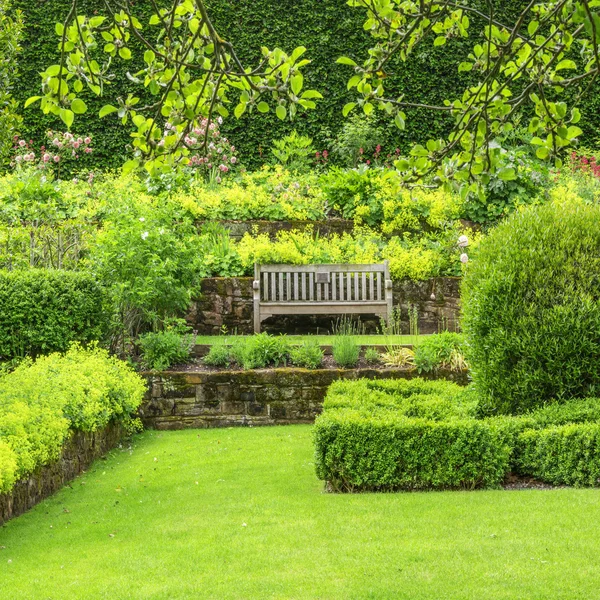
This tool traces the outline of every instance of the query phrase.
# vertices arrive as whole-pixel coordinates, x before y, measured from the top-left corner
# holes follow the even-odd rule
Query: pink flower
[[[92,148],[88,147],[86,148],[85,148],[84,152],[89,154],[90,153],[92,152]]]
[[[25,147],[26,146],[26,142],[24,140],[20,140],[19,142],[19,146],[21,147]]]
[[[469,243],[466,235],[461,235],[458,239],[458,246],[462,248],[463,248],[467,247]]]
[[[237,161],[236,157],[234,156],[233,155],[230,159],[231,164],[235,164]]]
[[[460,256],[460,259],[461,263],[465,264],[469,261],[468,256],[466,253],[462,253]]]
[[[60,160],[60,156],[56,155],[55,155],[53,160],[54,160],[55,163],[58,163]]]
[[[52,159],[51,155],[47,153],[46,152],[43,156],[43,162],[47,163],[48,162]]]
[[[87,145],[91,143],[91,139],[90,137],[86,137],[84,140],[84,143]]]

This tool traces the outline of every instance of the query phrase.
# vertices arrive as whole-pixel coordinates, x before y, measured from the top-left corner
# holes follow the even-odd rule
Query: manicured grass
[[[600,490],[501,491],[341,495],[326,494],[315,476],[310,426],[292,427],[145,433],[136,438],[132,451],[117,451],[59,493],[0,530],[0,599],[13,599],[246,599],[250,598],[307,599],[582,599],[597,598],[600,580]]]
[[[402,345],[411,345],[421,338],[426,337],[426,335],[356,335],[357,342],[361,345],[379,345],[384,346],[389,344]],[[287,337],[293,344],[299,344],[305,340],[317,340],[320,345],[332,345],[335,335],[288,335]],[[230,335],[232,336],[197,336],[196,341],[197,345],[211,345],[223,337],[231,341],[242,336]]]

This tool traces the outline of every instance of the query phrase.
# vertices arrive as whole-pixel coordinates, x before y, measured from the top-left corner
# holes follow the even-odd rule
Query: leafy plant
[[[463,370],[467,368],[467,364],[464,358],[465,346],[464,336],[458,333],[446,332],[435,334],[420,338],[415,347],[414,358],[414,363],[419,373],[436,371],[440,369],[447,369],[455,371]]]
[[[383,357],[376,348],[372,347],[367,347],[364,353],[364,358],[366,362],[373,365],[380,363]]]
[[[285,365],[289,357],[290,349],[290,344],[288,339],[284,336],[272,336],[264,332],[252,336],[248,336],[241,338],[236,338],[231,347],[231,356],[234,361],[245,369],[249,369],[264,368],[271,365],[275,367]]]
[[[292,346],[290,350],[290,361],[297,366],[310,369],[316,369],[321,366],[324,354],[318,341],[314,339],[307,339],[297,346]]]
[[[336,322],[334,328],[335,335],[332,346],[332,353],[335,361],[341,368],[354,368],[358,364],[361,348],[357,340],[357,336],[364,333],[364,329],[359,322],[355,321],[348,317],[341,317]]]
[[[382,138],[383,134],[381,128],[374,124],[374,120],[360,115],[352,115],[345,123],[342,129],[332,144],[332,152],[337,159],[345,166],[349,168],[356,168],[364,155],[370,155],[376,147]]]
[[[311,165],[311,159],[314,153],[314,149],[312,145],[312,141],[311,137],[299,135],[295,129],[291,134],[273,142],[272,153],[279,163],[280,163],[286,168],[296,172],[303,172],[308,170]]]
[[[226,338],[219,338],[210,348],[208,353],[203,360],[206,365],[217,367],[228,367],[231,363],[231,350]]]
[[[415,352],[409,348],[404,347],[397,345],[387,347],[385,354],[384,352],[382,355],[382,359],[386,367],[400,368],[415,367]]]
[[[190,359],[195,342],[195,336],[191,334],[181,333],[176,329],[168,328],[162,331],[147,333],[141,336],[138,341],[141,349],[141,355],[144,365],[152,370],[159,371],[165,370],[176,364],[181,364],[185,363]]]

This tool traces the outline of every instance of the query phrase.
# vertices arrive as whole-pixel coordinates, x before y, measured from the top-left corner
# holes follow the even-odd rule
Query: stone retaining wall
[[[112,423],[105,428],[92,433],[76,431],[64,446],[60,459],[54,463],[37,469],[30,477],[18,481],[11,491],[0,495],[0,524],[25,512],[42,500],[50,496],[89,467],[92,462],[117,446],[125,433],[120,425]]]
[[[227,229],[232,239],[239,240],[247,233],[254,234],[267,234],[273,240],[279,231],[286,231],[297,230],[302,231],[310,229],[321,237],[328,237],[335,234],[351,233],[354,229],[354,225],[353,221],[339,218],[332,218],[325,221],[302,220],[300,221],[280,221],[258,220],[239,221],[225,220],[218,221],[221,225]],[[200,221],[196,224],[199,228],[203,225],[204,221]]]
[[[200,334],[218,334],[223,326],[231,333],[248,334],[253,332],[253,301],[252,278],[209,278],[202,281],[201,298],[194,302],[187,317],[189,324]],[[457,331],[460,307],[460,278],[443,277],[420,282],[406,281],[394,282],[393,294],[395,306],[400,308],[403,333],[409,333],[409,308],[416,307],[421,333],[435,333],[442,330]],[[332,323],[331,317],[315,316],[282,316],[269,319],[263,323],[263,330],[274,333],[331,333]],[[379,324],[375,318],[362,318],[368,333],[375,333]]]
[[[351,370],[335,369],[311,370],[286,368],[248,371],[229,371],[206,373],[175,373],[147,374],[149,390],[139,412],[145,426],[158,429],[173,429],[311,423],[320,412],[327,389],[332,382],[339,379],[357,379],[363,377],[374,379],[408,379],[418,376],[417,372],[394,369],[359,369]],[[434,376],[420,375],[427,378],[449,379],[461,384],[467,384],[467,373],[441,372]]]

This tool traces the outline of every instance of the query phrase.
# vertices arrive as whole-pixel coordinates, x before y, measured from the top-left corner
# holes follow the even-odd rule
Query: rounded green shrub
[[[560,401],[592,395],[600,390],[600,207],[578,203],[556,203],[527,209],[514,215],[495,229],[482,241],[467,268],[462,287],[463,320],[462,325],[468,339],[468,359],[481,400],[483,414],[517,414],[544,404],[551,399]]]

